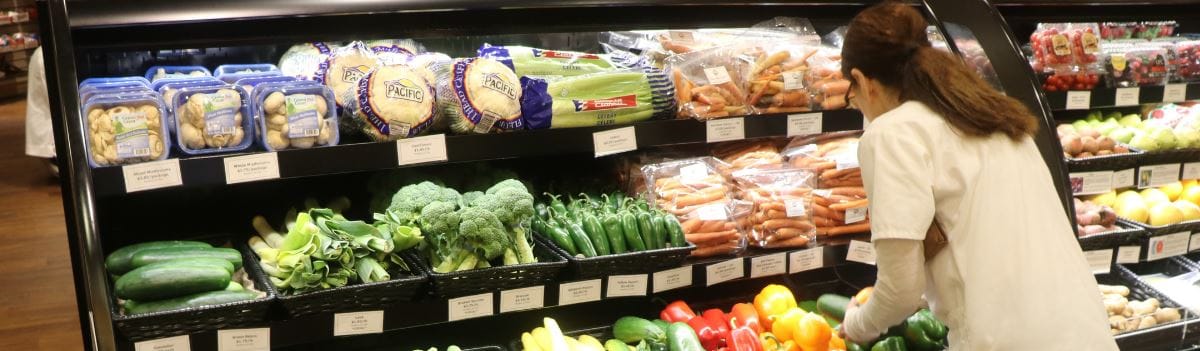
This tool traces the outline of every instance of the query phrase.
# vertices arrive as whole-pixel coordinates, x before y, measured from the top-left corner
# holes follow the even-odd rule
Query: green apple
[[[1176,148],[1177,141],[1173,130],[1164,126],[1157,126],[1151,131],[1149,136],[1157,142],[1160,150],[1167,150]]]
[[[1173,133],[1177,141],[1177,148],[1200,148],[1200,131],[1191,125],[1174,128]]]
[[[1107,118],[1112,119],[1118,119],[1122,118],[1122,116],[1120,112],[1116,111],[1110,111],[1106,116]]]
[[[1135,114],[1131,114],[1120,117],[1119,122],[1122,126],[1131,127],[1136,127],[1141,125],[1142,121],[1139,115]]]
[[[1137,131],[1137,129],[1130,127],[1121,127],[1111,132],[1108,136],[1116,141],[1120,143],[1128,144],[1132,140],[1134,136]]]
[[[1144,151],[1153,151],[1159,149],[1159,144],[1155,139],[1151,138],[1149,132],[1138,130],[1129,142],[1129,145]]]
[[[1114,120],[1106,120],[1100,124],[1100,125],[1097,129],[1098,132],[1103,135],[1107,135],[1117,129],[1122,127],[1119,123]]]
[[[1090,127],[1088,121],[1086,120],[1080,119],[1082,120],[1077,120],[1071,123],[1071,124],[1075,129],[1077,131],[1081,131]]]

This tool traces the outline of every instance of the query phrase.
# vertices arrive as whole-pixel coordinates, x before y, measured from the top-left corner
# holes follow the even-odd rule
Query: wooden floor
[[[42,160],[24,155],[24,128],[25,104],[23,100],[0,101],[0,350],[81,350],[82,343],[75,301],[72,275],[59,185]]]

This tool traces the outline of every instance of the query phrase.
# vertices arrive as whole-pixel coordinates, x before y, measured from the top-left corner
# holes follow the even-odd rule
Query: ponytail
[[[1037,132],[1038,121],[1022,103],[995,90],[953,54],[933,48],[928,41],[925,30],[927,25],[922,16],[910,6],[895,2],[885,2],[866,9],[853,19],[846,34],[843,46],[843,74],[848,77],[851,69],[859,69],[863,74],[899,91],[901,101],[919,101],[939,114],[956,130],[968,136],[986,137],[996,133],[1001,133],[1016,141]]]

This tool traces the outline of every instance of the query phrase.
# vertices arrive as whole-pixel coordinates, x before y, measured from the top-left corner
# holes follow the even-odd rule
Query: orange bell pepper
[[[771,329],[775,336],[783,340],[794,340],[796,335],[796,331],[801,319],[806,313],[805,311],[798,307],[788,309],[788,310],[774,319]]]
[[[846,351],[847,347],[845,341],[838,335],[839,334],[835,332],[831,334],[831,338],[829,342],[829,351]]]
[[[775,284],[771,284],[763,288],[754,300],[754,306],[757,311],[761,326],[769,331],[773,318],[786,312],[788,309],[798,307],[792,292],[787,287]]]
[[[873,292],[873,287],[869,286],[860,290],[854,297],[855,300],[860,306],[866,304]]]
[[[826,321],[824,317],[814,313],[806,313],[800,320],[793,337],[797,345],[805,351],[828,351],[831,338],[833,333],[832,329]]]

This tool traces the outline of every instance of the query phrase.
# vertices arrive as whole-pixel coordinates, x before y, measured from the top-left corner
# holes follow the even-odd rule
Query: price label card
[[[787,137],[820,134],[823,130],[823,117],[822,113],[806,113],[802,114],[793,114],[788,116],[787,123]]]
[[[226,181],[227,184],[231,184],[280,178],[277,153],[273,152],[233,157],[223,158]]]
[[[190,343],[188,335],[182,335],[171,337],[158,339],[138,342],[134,343],[135,351],[190,351]]]
[[[1086,195],[1106,193],[1112,190],[1114,177],[1112,171],[1098,171],[1096,172],[1078,172],[1069,174],[1069,181],[1072,191],[1076,195]]]
[[[1111,270],[1113,255],[1113,250],[1109,249],[1105,250],[1084,251],[1085,257],[1094,274],[1106,274]]]
[[[344,313],[338,313],[334,314],[334,327],[333,336],[356,335],[382,333],[383,331],[384,311],[378,310],[376,311],[371,311]]]
[[[398,165],[407,165],[434,162],[440,162],[448,160],[446,148],[445,135],[442,134],[431,135],[411,138],[401,139],[396,142],[398,161]]]
[[[1068,91],[1065,109],[1071,110],[1090,109],[1091,91]]]
[[[568,283],[559,284],[559,295],[558,304],[560,306],[587,302],[598,301],[601,299],[601,279],[588,280]]]
[[[500,291],[500,304],[499,309],[500,313],[505,313],[524,310],[540,308],[544,307],[544,286],[529,287]]]
[[[492,293],[484,293],[482,294],[474,295],[456,298],[448,300],[448,316],[449,321],[454,321],[472,318],[491,316],[494,310]]]
[[[1200,179],[1200,162],[1194,162],[1190,163],[1184,163],[1182,166],[1182,174],[1181,179],[1184,180]]]
[[[1188,251],[1190,252],[1200,250],[1200,233],[1195,233],[1197,234],[1192,234],[1190,238],[1189,247]]]
[[[706,266],[706,286],[710,286],[732,280],[745,277],[744,266],[744,260],[740,257],[726,261]]]
[[[703,69],[704,74],[710,85],[718,85],[730,82],[731,80],[728,70],[723,66],[716,67],[712,67]]]
[[[706,139],[708,143],[712,143],[719,142],[745,139],[744,117],[738,117],[736,118],[730,118],[710,120],[706,123]]]
[[[679,176],[683,182],[692,182],[697,181],[707,176],[708,176],[708,167],[702,163],[697,163],[682,167],[679,170]]]
[[[1122,246],[1118,248],[1116,262],[1117,264],[1138,263],[1140,258],[1141,246]]]
[[[658,293],[664,291],[686,287],[692,285],[692,266],[685,266],[677,268],[661,271],[653,273],[652,279],[653,293]]]
[[[1138,188],[1144,188],[1157,187],[1171,183],[1179,180],[1181,164],[1174,164],[1146,165],[1139,168],[1137,174],[1137,180]]]
[[[677,31],[671,30],[673,31],[668,31],[668,36],[670,40],[674,41],[678,41],[693,42],[695,37],[691,31]]]
[[[802,199],[784,199],[785,211],[785,215],[788,217],[801,217],[806,215],[806,201]]]
[[[876,253],[871,243],[855,240],[851,240],[846,259],[851,261],[874,265],[876,260]]]
[[[1131,168],[1131,169],[1120,170],[1113,173],[1112,185],[1113,189],[1118,189],[1123,188],[1132,187],[1136,185],[1135,180],[1135,170]]]
[[[819,247],[790,252],[789,255],[789,273],[793,274],[800,272],[816,269],[823,267],[823,248]]]
[[[1134,106],[1139,104],[1140,88],[1134,87],[1129,88],[1117,88],[1115,92],[1114,102],[1114,106]]]
[[[179,159],[167,159],[167,160],[148,162],[122,166],[122,170],[126,191],[128,193],[182,185],[182,181],[180,169]]]
[[[728,219],[728,213],[724,204],[714,204],[712,205],[706,205],[699,208],[695,211],[696,216],[701,220],[710,221],[719,221]]]
[[[217,335],[218,347],[218,351],[266,351],[270,350],[270,328],[253,328],[251,329],[240,329],[218,330]]]
[[[864,207],[850,208],[845,211],[845,223],[850,224],[864,221],[867,217],[868,211],[868,207]]]
[[[1147,261],[1152,261],[1185,254],[1188,252],[1188,248],[1191,232],[1182,232],[1178,233],[1149,238],[1148,247]]]
[[[593,140],[595,153],[595,157],[600,157],[624,152],[633,151],[638,148],[636,139],[635,126],[627,127],[593,133]]]
[[[1187,84],[1168,84],[1164,87],[1163,98],[1163,102],[1182,102],[1186,100]]]
[[[609,276],[607,282],[607,297],[646,296],[648,284],[648,276],[645,274],[634,274],[632,275],[619,275]]]
[[[756,278],[777,275],[781,275],[787,273],[787,254],[782,252],[763,256],[753,257],[750,259],[751,267],[750,278]]]
[[[792,70],[794,71],[782,72],[781,74],[783,81],[783,90],[798,90],[804,88],[804,71],[800,70]]]

